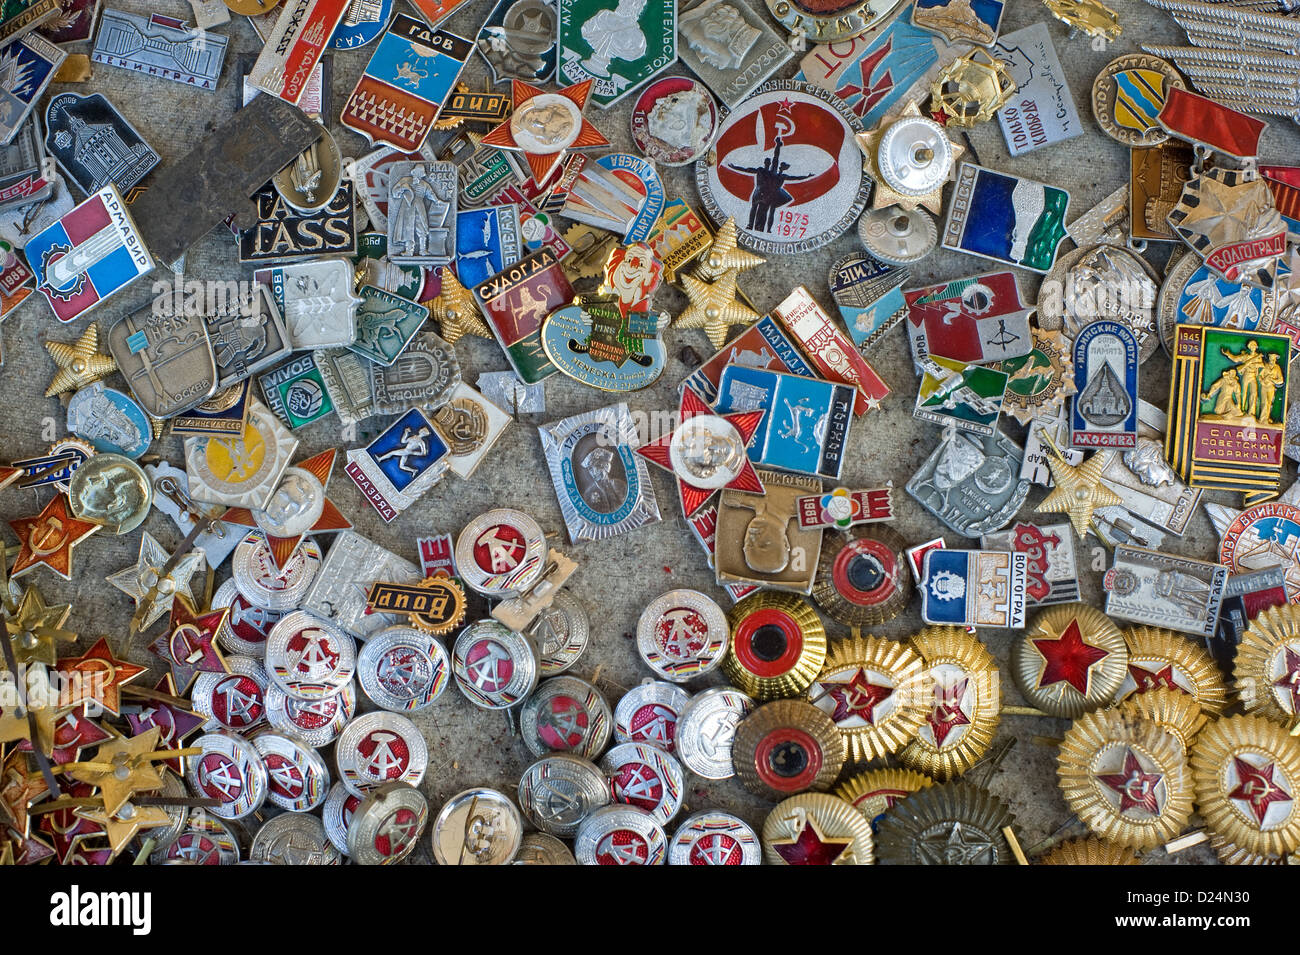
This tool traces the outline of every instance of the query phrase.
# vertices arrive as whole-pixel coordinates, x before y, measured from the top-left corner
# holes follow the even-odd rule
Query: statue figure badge
[[[449,264],[455,256],[455,231],[457,196],[457,181],[455,165],[449,162],[409,162],[393,164],[390,170],[388,213],[388,257],[393,263],[431,266]]]
[[[633,391],[650,385],[661,375],[666,363],[666,351],[660,335],[670,322],[666,314],[650,310],[649,299],[661,282],[663,267],[646,244],[640,242],[614,248],[605,265],[605,281],[596,293],[575,296],[572,304],[553,311],[546,319],[541,330],[542,344],[550,361],[564,373],[591,386],[610,391]]]

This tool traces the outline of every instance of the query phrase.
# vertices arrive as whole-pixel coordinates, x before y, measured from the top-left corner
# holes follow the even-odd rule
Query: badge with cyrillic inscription
[[[892,501],[892,485],[862,490],[851,490],[844,488],[837,488],[828,493],[801,497],[796,502],[800,527],[805,529],[833,527],[843,529],[860,524],[892,520],[894,516]]]

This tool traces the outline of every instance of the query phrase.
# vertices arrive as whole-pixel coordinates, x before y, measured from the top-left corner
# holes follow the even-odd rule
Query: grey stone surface
[[[643,604],[667,589],[693,586],[727,603],[678,510],[674,485],[662,471],[653,478],[665,521],[611,540],[568,547],[535,426],[618,400],[557,376],[546,382],[547,413],[518,418],[470,482],[450,477],[396,522],[385,527],[344,474],[336,472],[329,494],[364,535],[413,560],[416,536],[457,531],[468,519],[493,506],[517,506],[533,514],[561,548],[581,563],[571,589],[592,613],[591,647],[571,673],[594,681],[613,703],[624,690],[651,675],[638,659],[632,635]],[[1091,79],[1109,60],[1146,42],[1183,42],[1172,20],[1137,0],[1113,0],[1125,29],[1120,42],[1098,51],[1085,36],[1071,37],[1037,0],[1015,0],[1004,18],[1003,33],[1046,20],[1087,132],[1079,138],[1010,160],[996,122],[971,132],[972,160],[1069,188],[1073,218],[1128,179],[1127,150],[1101,133],[1091,118]],[[894,330],[869,357],[893,390],[880,412],[854,422],[842,483],[853,488],[893,481],[899,516],[894,526],[913,544],[944,531],[902,488],[935,444],[939,430],[910,416],[917,383],[901,328]],[[224,120],[239,104],[241,54],[255,54],[261,45],[247,22],[239,18],[221,29],[232,45],[217,91],[205,93],[97,64],[90,85],[51,88],[101,91],[109,96],[168,163],[182,157],[202,134]],[[437,704],[416,717],[429,742],[429,767],[424,786],[435,812],[449,796],[471,785],[489,785],[511,794],[531,757],[501,714],[476,710],[452,687]],[[74,340],[90,319],[61,327],[41,298],[32,296],[1,328],[5,358],[0,380],[5,409],[0,461],[37,453],[65,432],[63,405],[41,396],[54,369],[40,343]],[[145,648],[152,634],[127,641],[130,602],[102,579],[135,559],[140,533],[118,538],[99,533],[78,548],[74,579],[66,583],[41,570],[28,577],[50,600],[75,602],[69,626],[82,634],[82,647],[104,634],[138,664],[156,663]],[[1056,785],[1054,738],[1068,727],[1063,720],[1008,716],[997,734],[1016,743],[988,782],[1013,809],[1027,849],[1042,844],[1071,819]],[[829,263],[859,247],[854,234],[814,253],[769,263],[744,275],[740,284],[761,310],[773,307],[795,284],[805,283],[825,306],[832,308],[824,279]],[[668,331],[671,362],[659,385],[626,397],[631,408],[659,421],[677,408],[676,384],[690,369],[678,357],[687,345],[703,358],[712,352],[702,331]],[[746,794],[735,781],[715,782],[690,777],[680,818],[708,807],[734,810],[758,828],[771,805]],[[334,89],[327,122],[346,156],[364,156],[369,144],[337,123],[340,109],[374,46],[334,55]],[[232,237],[217,229],[189,253],[186,278],[251,278],[251,267],[239,266]],[[986,271],[985,261],[940,251],[912,270],[918,283]],[[464,337],[456,347],[466,379],[508,366],[495,342]],[[324,448],[364,442],[365,431],[349,442],[333,415],[301,431],[300,457]],[[605,112],[592,106],[587,113],[618,149],[630,150],[630,98]],[[1277,120],[1264,136],[1264,159],[1292,163],[1300,152],[1300,137],[1292,123]],[[1161,352],[1141,368],[1141,396],[1164,407],[1170,363]],[[0,517],[36,513],[50,493],[10,489],[0,492]],[[150,301],[149,279],[91,315],[103,325]],[[1176,549],[1185,555],[1211,558],[1217,541],[1200,513]],[[493,0],[472,0],[443,25],[472,39]],[[1086,599],[1096,599],[1104,558],[1092,539],[1081,549]],[[690,168],[663,170],[667,194],[697,201]],[[906,613],[872,632],[902,639],[920,625],[915,599]],[[114,0],[114,7],[189,16],[187,3]],[[156,510],[143,526],[171,547],[182,535]],[[986,630],[980,634],[1005,668],[1013,634]],[[675,313],[685,301],[674,289],[664,289],[654,304]],[[151,450],[182,465],[179,440],[168,438]],[[1201,846],[1172,861],[1213,862],[1210,851]],[[1028,299],[1036,295],[1039,277],[1024,272],[1021,287]],[[1147,257],[1161,269],[1169,246],[1152,245]],[[1004,668],[1005,702],[1023,703]],[[465,75],[478,84],[486,71],[476,56]],[[1001,427],[1020,441],[1024,430],[1004,418]],[[1036,488],[1022,514],[1030,514],[1044,493]],[[948,546],[978,546],[948,532]],[[846,628],[830,622],[832,637],[848,636]],[[370,419],[375,430],[391,419]],[[793,74],[797,58],[779,75]],[[1167,861],[1158,850],[1148,861]],[[1067,834],[1083,834],[1076,821]]]

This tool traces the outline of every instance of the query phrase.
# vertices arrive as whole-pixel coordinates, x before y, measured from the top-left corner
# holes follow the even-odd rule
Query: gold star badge
[[[101,637],[90,650],[80,657],[59,659],[56,668],[62,678],[62,689],[59,700],[60,707],[71,707],[92,699],[98,702],[102,708],[115,715],[120,713],[122,687],[148,670],[145,668],[114,657],[105,638]]]
[[[737,283],[738,269],[732,268],[724,271],[716,281],[708,282],[691,275],[681,275],[682,284],[690,304],[678,317],[675,324],[680,328],[703,328],[713,346],[720,350],[725,343],[729,329],[732,325],[748,325],[758,320],[759,314],[737,299]]]
[[[33,586],[28,586],[20,601],[16,613],[5,620],[5,629],[12,644],[16,661],[20,665],[38,663],[50,666],[55,664],[57,658],[56,641],[75,641],[76,633],[61,629],[71,611],[71,604],[46,605],[39,591]],[[4,660],[0,657],[0,671],[5,668]]]
[[[116,857],[140,831],[169,825],[171,818],[163,806],[142,806],[127,802],[115,813],[111,814],[100,808],[88,808],[76,810],[76,815],[103,827],[112,857]]]
[[[434,319],[439,323],[441,336],[451,345],[466,334],[490,339],[494,336],[482,317],[473,294],[462,285],[450,269],[444,266],[441,269],[441,288],[438,296],[421,304],[425,305]]]
[[[104,378],[118,369],[115,360],[109,355],[98,351],[98,326],[93,321],[74,344],[59,342],[46,342],[45,347],[58,368],[45,393],[45,397],[51,397],[70,391],[78,390]]]
[[[910,211],[922,206],[937,215],[942,212],[944,187],[953,176],[965,148],[951,140],[937,123],[923,117],[916,102],[912,101],[895,117],[883,121],[874,129],[856,135],[857,145],[864,155],[864,169],[876,183],[872,197],[872,209],[881,209],[896,205]],[[941,161],[943,152],[949,153],[947,168],[938,186],[926,193],[901,192],[890,186],[887,175],[882,174],[879,163],[879,151],[882,139],[899,120],[914,118],[922,121],[915,124],[915,132],[905,133],[910,141],[891,145],[892,153],[901,153],[905,166],[914,165],[920,169],[933,162]]]
[[[118,737],[101,744],[92,761],[70,764],[69,775],[74,779],[99,787],[105,810],[109,814],[116,813],[133,793],[159,789],[164,785],[162,775],[164,768],[156,762],[168,757],[168,753],[158,753],[161,727],[154,727],[139,735],[131,737]]]
[[[1088,532],[1096,508],[1123,504],[1122,499],[1101,482],[1101,473],[1105,462],[1096,454],[1077,467],[1068,464],[1053,443],[1045,437],[1052,455],[1048,462],[1056,487],[1037,508],[1038,512],[1066,513],[1081,540]]]
[[[735,269],[738,273],[766,263],[766,258],[738,247],[737,228],[733,217],[729,217],[720,229],[701,258],[693,273],[697,277],[706,281],[716,281],[729,269]]]
[[[27,670],[20,685],[15,682],[13,675],[7,672],[0,673],[0,743],[23,740],[29,740],[47,754],[53,750],[58,710],[54,704],[57,697],[43,667],[34,667]],[[30,704],[30,713],[35,719],[39,740],[32,740],[28,715],[29,709],[24,703]],[[20,692],[27,694],[20,700]]]

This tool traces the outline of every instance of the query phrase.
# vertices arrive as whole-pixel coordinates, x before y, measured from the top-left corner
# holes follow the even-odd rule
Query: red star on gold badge
[[[1096,778],[1120,795],[1120,813],[1125,812],[1133,808],[1139,808],[1153,815],[1158,815],[1160,811],[1155,790],[1163,778],[1162,774],[1144,772],[1136,754],[1130,747],[1126,750],[1122,771],[1114,774],[1098,774]]]
[[[60,693],[59,706],[73,706],[92,699],[114,716],[121,712],[121,687],[145,672],[147,668],[114,658],[105,638],[100,638],[87,653],[79,657],[66,657],[59,660],[55,670],[61,674],[64,685]]]
[[[959,725],[968,725],[972,722],[960,705],[970,679],[965,678],[949,686],[935,685],[935,703],[927,718],[937,746],[941,747],[950,731]]]
[[[1234,757],[1234,766],[1239,779],[1237,787],[1229,794],[1229,798],[1246,802],[1261,827],[1262,827],[1270,805],[1274,802],[1290,802],[1293,796],[1273,780],[1274,764],[1270,762],[1261,767],[1256,767],[1240,757]]]
[[[832,865],[848,849],[852,842],[852,838],[838,839],[829,839],[825,836],[812,818],[807,818],[795,839],[772,842],[772,849],[789,865]]]
[[[852,717],[857,717],[869,724],[874,724],[874,707],[892,695],[894,688],[871,683],[864,671],[860,667],[849,682],[820,682],[820,686],[836,702],[832,720],[838,724]]]
[[[1080,693],[1086,695],[1092,666],[1109,655],[1108,651],[1087,643],[1083,639],[1077,620],[1072,620],[1058,639],[1040,638],[1029,641],[1044,660],[1044,666],[1038,682],[1039,689],[1061,682],[1066,682]]]
[[[100,528],[98,524],[77,519],[71,515],[67,496],[59,493],[37,515],[10,520],[9,525],[19,539],[21,547],[11,572],[11,577],[17,577],[43,563],[61,577],[71,580],[72,548]]]
[[[583,114],[593,81],[589,79],[551,93],[519,80],[512,80],[513,115],[482,138],[481,144],[524,153],[535,180],[539,185],[545,182],[563,160],[567,150],[609,146],[609,142]],[[516,140],[517,131],[535,146],[531,151]],[[566,117],[572,121],[574,112],[581,123],[572,122],[572,130],[563,130],[563,122]],[[529,105],[533,99],[545,96],[547,100]],[[571,105],[567,106],[556,98],[567,100]]]

